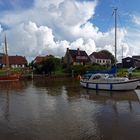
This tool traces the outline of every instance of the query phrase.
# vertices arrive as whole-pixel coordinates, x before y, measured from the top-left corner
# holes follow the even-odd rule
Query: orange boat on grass
[[[0,81],[15,81],[19,80],[20,76],[20,74],[8,74],[6,75],[0,75]]]
[[[3,73],[4,74],[0,75],[0,81],[15,81],[19,80],[19,79],[21,75],[22,74],[15,72],[17,73],[11,73],[11,70],[9,66],[9,60],[7,48],[7,44],[6,35],[5,36],[5,53],[3,59],[3,60],[6,64],[6,65],[4,68]]]

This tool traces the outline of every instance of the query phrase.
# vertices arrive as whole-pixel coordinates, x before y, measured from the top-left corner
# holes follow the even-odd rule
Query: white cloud
[[[65,46],[64,48],[64,42],[68,42],[67,47],[71,47],[71,43],[73,48],[77,48],[77,46],[82,48],[82,46],[87,45],[87,49],[88,47],[88,43],[93,42],[93,48],[95,48],[95,45],[94,40],[90,41],[86,35],[91,36],[86,32],[90,31],[90,27],[93,31],[92,26],[93,25],[90,25],[88,30],[88,24],[91,24],[89,23],[85,23],[93,16],[96,4],[97,4],[95,0],[95,2],[78,2],[74,0],[55,0],[51,1],[45,0],[36,0],[33,8],[25,11],[21,11],[7,12],[3,14],[3,18],[1,19],[1,23],[5,25],[10,27],[10,28],[7,32],[8,34],[9,50],[11,54],[22,54],[26,56],[35,56],[39,54],[52,53],[55,55],[63,56],[66,48]],[[80,26],[83,24],[85,24],[83,30]],[[82,37],[87,38],[86,40],[82,39],[78,39]],[[85,32],[85,36],[81,36],[81,34],[84,34]],[[59,51],[59,48],[61,48],[61,51]],[[77,29],[77,33],[75,32]]]
[[[89,55],[94,51],[102,49],[107,49],[113,53],[114,53],[114,29],[104,33],[100,31],[98,27],[94,26],[89,20],[93,17],[95,13],[95,9],[98,4],[98,0],[91,1],[87,1],[65,0],[35,0],[32,8],[24,10],[18,11],[0,13],[1,18],[0,23],[5,26],[10,27],[7,31],[8,40],[9,46],[9,53],[15,55],[13,54],[23,55],[29,57],[34,57],[38,55],[42,55],[51,54],[62,57],[65,54],[66,48],[77,49],[78,47],[81,49],[86,50]],[[121,53],[122,44],[125,49],[125,55],[129,54],[130,51],[133,47],[128,48],[128,45],[133,46],[131,42],[127,43],[125,41],[126,36],[131,36],[130,31],[129,32],[123,29],[119,29],[118,32],[118,49],[117,47],[119,57],[120,59]],[[2,32],[2,28],[0,26],[0,32]],[[135,42],[135,46],[139,44]],[[137,22],[139,21],[137,18]],[[138,51],[138,49],[135,50]]]
[[[8,34],[9,50],[11,54],[24,54],[26,56],[34,56],[40,54],[47,53],[46,51],[47,45],[54,46],[54,37],[52,33],[52,30],[46,26],[40,26],[38,27],[35,23],[31,22],[27,23],[29,24],[25,24],[23,23],[17,26],[13,29],[7,32]]]
[[[50,5],[56,5],[54,6],[58,7],[60,3],[64,1],[65,0],[35,0],[34,4],[35,8],[39,8],[50,7]]]
[[[3,29],[0,24],[0,34],[3,30]]]
[[[61,57],[64,56],[65,52],[67,48],[75,49],[79,48],[83,50],[87,50],[88,53],[90,53],[95,50],[95,44],[93,40],[92,39],[84,40],[82,38],[78,39],[72,43],[65,40],[61,41],[56,41],[55,43],[54,37],[52,33],[52,29],[51,29],[46,26],[37,26],[35,23],[31,22],[27,23],[29,24],[21,24],[18,26],[16,26],[16,29],[10,30],[11,31],[7,32],[7,36],[9,44],[8,46],[9,50],[9,53],[13,55],[16,54],[20,55],[24,55],[28,57],[34,57],[38,55],[46,55],[53,54],[53,55]],[[16,38],[16,41],[11,38],[11,36]],[[20,34],[17,33],[21,32],[20,33]]]
[[[140,52],[139,38],[140,40],[140,25],[139,27],[140,23],[140,16],[138,15],[131,15],[131,20],[133,24],[127,28],[127,33],[125,37],[126,41],[125,42],[125,46],[127,46],[127,49],[124,51],[125,55],[125,56],[140,55],[139,51]]]
[[[140,25],[140,17],[135,15],[133,15],[132,18],[132,22],[136,24],[136,25]]]

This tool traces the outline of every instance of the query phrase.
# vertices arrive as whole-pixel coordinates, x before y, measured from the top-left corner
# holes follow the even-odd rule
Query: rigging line
[[[119,13],[118,15],[119,19],[118,17],[120,24],[120,25],[122,28],[123,33],[125,34],[125,30],[126,30],[125,26],[123,26]],[[126,43],[127,41],[125,37]],[[128,44],[128,43],[127,42],[127,44]]]
[[[125,45],[126,44],[128,45],[126,46],[131,46],[132,45],[128,40],[127,35],[126,35],[123,40],[125,41],[123,41]],[[126,31],[125,25],[124,27],[121,21],[120,14],[119,16],[119,21],[122,28],[123,33],[125,34],[125,29]],[[123,55],[124,53],[124,45],[122,46],[123,48],[122,47],[123,50]],[[124,58],[124,55],[123,56]]]
[[[111,26],[112,16],[114,15],[111,14],[107,23],[107,27],[110,28]]]
[[[113,15],[114,14],[114,10],[113,11],[110,15],[110,18],[109,16],[107,23],[106,21],[107,24],[106,25],[109,29],[111,26],[112,21],[111,23]],[[110,6],[113,8],[114,9],[114,6]]]
[[[122,28],[123,29],[126,27],[124,26],[123,25],[121,19],[119,14],[118,13],[118,17],[120,24],[120,25]]]

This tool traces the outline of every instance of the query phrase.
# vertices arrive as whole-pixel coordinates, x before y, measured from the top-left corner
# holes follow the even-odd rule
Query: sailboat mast
[[[114,8],[115,20],[115,66],[117,62],[117,8]]]
[[[8,48],[7,43],[7,39],[5,34],[5,55],[6,67],[9,68],[9,60],[7,46]]]

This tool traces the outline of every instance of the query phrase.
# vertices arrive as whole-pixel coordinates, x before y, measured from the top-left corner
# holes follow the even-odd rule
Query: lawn
[[[4,75],[8,73],[15,73],[20,72],[20,69],[13,69],[7,70],[1,69],[0,71],[0,75]]]
[[[117,76],[128,76],[128,69],[124,68],[122,69],[123,68],[117,70]],[[133,78],[138,77],[140,77],[140,69],[137,69],[132,72],[132,76]]]

